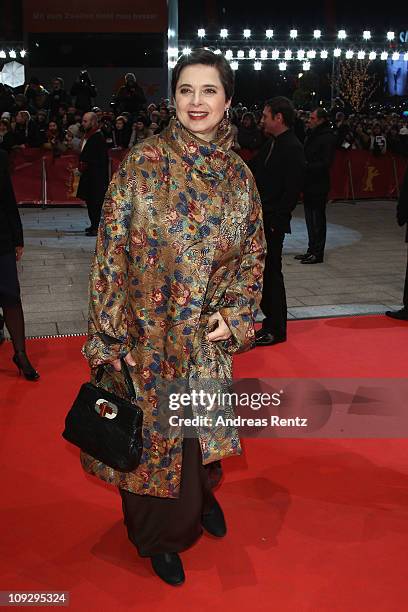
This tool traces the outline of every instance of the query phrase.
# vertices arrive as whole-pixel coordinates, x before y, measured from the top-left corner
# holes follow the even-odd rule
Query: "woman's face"
[[[140,121],[136,122],[136,128],[139,132],[140,131],[144,130],[144,123]]]
[[[230,100],[226,101],[225,92],[217,68],[201,64],[184,67],[181,72],[176,86],[175,99],[177,118],[189,131],[208,142],[214,139],[219,124],[223,119],[225,110],[230,106]]]
[[[56,133],[58,128],[57,129],[57,124],[54,122],[50,122],[48,128],[50,132],[55,133]]]
[[[124,125],[124,121],[122,119],[118,119],[117,121],[116,119],[116,129],[120,130],[123,129]]]

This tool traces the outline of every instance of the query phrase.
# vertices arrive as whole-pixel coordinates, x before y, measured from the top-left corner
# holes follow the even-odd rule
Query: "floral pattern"
[[[158,398],[158,386],[163,381],[187,380],[190,388],[210,379],[221,384],[231,378],[233,354],[251,347],[254,341],[254,323],[261,295],[265,248],[259,196],[251,173],[239,157],[229,150],[231,135],[222,124],[215,141],[210,144],[195,137],[176,120],[172,120],[167,130],[133,147],[113,178],[106,195],[90,280],[89,335],[83,351],[93,369],[130,352],[138,365],[130,370],[138,401],[144,413],[143,439],[144,449],[140,465],[134,472],[120,473],[82,452],[81,460],[84,470],[133,493],[178,498],[182,463],[182,429],[172,428],[171,438],[163,427]],[[242,452],[235,428],[221,428],[215,431],[198,430],[204,464]],[[206,340],[208,317],[219,310],[233,333],[228,341],[213,343]],[[122,376],[108,365],[100,385],[119,394],[125,394]]]

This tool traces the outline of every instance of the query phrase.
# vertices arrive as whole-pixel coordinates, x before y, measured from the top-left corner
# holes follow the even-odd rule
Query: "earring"
[[[227,120],[230,120],[230,109],[228,106],[225,110],[225,115]]]

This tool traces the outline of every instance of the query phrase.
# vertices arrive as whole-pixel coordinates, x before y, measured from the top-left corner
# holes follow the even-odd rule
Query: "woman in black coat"
[[[34,381],[39,378],[39,374],[32,366],[26,354],[24,317],[22,307],[16,262],[21,259],[23,252],[23,234],[21,222],[9,173],[7,153],[0,150],[0,305],[3,311],[3,317],[0,317],[0,344],[4,342],[4,323],[6,325],[11,337],[15,353],[13,357],[13,361],[21,373],[22,372],[27,380]]]

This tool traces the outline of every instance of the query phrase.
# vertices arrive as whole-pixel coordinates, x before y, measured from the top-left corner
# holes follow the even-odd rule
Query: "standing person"
[[[23,234],[21,222],[11,181],[8,168],[8,158],[6,152],[0,150],[0,305],[4,314],[0,318],[0,345],[4,340],[4,323],[8,329],[14,348],[13,362],[28,381],[38,381],[39,375],[30,362],[26,353],[24,316],[22,307],[16,262],[20,260],[23,254]]]
[[[98,124],[97,114],[90,112],[83,115],[82,122],[82,126],[85,132],[79,162],[79,169],[81,173],[77,191],[77,197],[85,201],[88,209],[88,213],[91,224],[85,231],[86,235],[91,236],[96,236],[101,214],[102,205],[109,181],[109,163],[106,143]]]
[[[117,114],[123,114],[123,112],[129,112],[134,118],[138,115],[142,109],[146,107],[146,98],[142,87],[137,83],[135,73],[127,73],[125,76],[125,84],[120,87],[116,95],[114,104]]]
[[[286,295],[282,270],[282,252],[285,233],[291,233],[290,223],[292,212],[296,206],[303,186],[305,166],[303,147],[295,135],[293,129],[295,118],[295,112],[292,102],[287,98],[279,96],[266,102],[261,121],[264,132],[269,139],[259,153],[249,163],[255,177],[262,203],[267,251],[264,274],[261,308],[265,316],[261,329],[256,332],[256,346],[269,346],[286,341],[287,315]]]
[[[97,95],[97,91],[95,85],[92,83],[91,78],[87,70],[81,70],[78,78],[72,86],[70,93],[75,99],[75,108],[85,113],[90,111],[93,105],[93,100]]]
[[[326,214],[326,206],[330,189],[330,171],[335,155],[336,138],[330,124],[328,112],[323,108],[319,107],[312,112],[309,119],[309,127],[304,144],[304,149],[306,160],[306,168],[305,183],[303,191],[304,209],[308,235],[308,248],[306,253],[294,257],[304,264],[315,264],[323,262],[327,231]]]
[[[231,376],[232,354],[249,348],[254,340],[254,323],[261,290],[264,250],[260,201],[251,173],[230,147],[229,121],[225,118],[233,95],[234,73],[224,57],[202,48],[181,57],[173,71],[172,86],[177,115],[162,133],[134,146],[113,178],[105,200],[90,279],[90,315],[88,340],[83,350],[92,368],[108,363],[114,366],[105,371],[101,384],[121,394],[126,394],[119,358],[124,358],[128,365],[143,413],[143,452],[140,466],[131,473],[120,473],[82,452],[81,457],[83,469],[119,488],[129,538],[142,557],[150,557],[153,569],[158,576],[171,585],[181,584],[185,578],[179,553],[190,547],[205,530],[218,537],[225,535],[226,527],[222,510],[211,491],[210,476],[219,460],[241,452],[238,434],[233,428],[222,428],[210,433],[199,429],[195,437],[185,437],[182,426],[175,426],[175,436],[169,437],[163,428],[156,390],[161,377],[169,382],[182,379],[195,386],[205,379],[222,381]]]
[[[405,240],[408,244],[408,168],[403,181],[397,206],[397,221],[400,226],[406,225],[406,231]],[[408,321],[408,252],[407,255],[407,265],[405,279],[403,298],[403,306],[400,310],[394,311],[386,311],[386,315],[392,318],[405,321]]]

